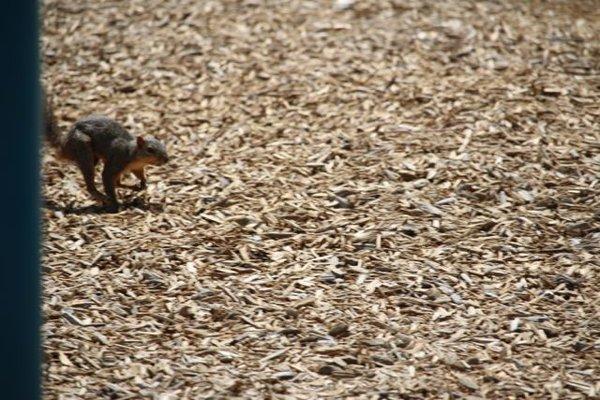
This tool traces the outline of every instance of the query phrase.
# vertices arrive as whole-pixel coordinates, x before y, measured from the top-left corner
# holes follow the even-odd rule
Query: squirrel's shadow
[[[138,197],[136,197],[129,201],[122,202],[118,211],[116,212],[107,207],[95,204],[84,206],[74,206],[72,203],[65,206],[60,205],[51,200],[44,199],[43,203],[43,207],[53,211],[59,211],[66,215],[71,214],[81,215],[88,214],[114,214],[127,209],[135,208],[154,213],[163,212],[163,204],[149,203]]]

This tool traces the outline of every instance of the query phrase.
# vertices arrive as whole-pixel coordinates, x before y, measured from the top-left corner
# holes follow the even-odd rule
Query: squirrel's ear
[[[137,136],[137,146],[140,148],[144,147],[146,143],[145,139],[141,136]]]

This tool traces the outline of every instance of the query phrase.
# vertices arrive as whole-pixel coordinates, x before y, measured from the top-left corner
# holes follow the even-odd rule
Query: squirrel
[[[169,159],[165,146],[157,139],[148,135],[136,137],[129,133],[124,127],[114,120],[108,117],[99,115],[91,115],[78,120],[66,134],[60,134],[54,113],[52,101],[48,97],[44,89],[42,89],[43,129],[45,138],[57,151],[58,158],[76,164],[84,178],[87,190],[95,200],[99,201],[111,211],[116,212],[119,208],[115,187],[121,187],[142,190],[146,187],[146,177],[144,173],[144,167],[150,165],[164,165]],[[101,159],[104,165],[102,178],[105,194],[99,192],[96,188],[94,179],[96,166]],[[125,185],[121,183],[121,175],[132,172],[140,181],[139,186]]]

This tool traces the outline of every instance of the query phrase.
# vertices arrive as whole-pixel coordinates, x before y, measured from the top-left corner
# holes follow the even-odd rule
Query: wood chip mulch
[[[118,192],[126,207],[116,215],[102,212],[90,201],[77,168],[59,163],[47,148],[43,153],[44,232],[43,269],[44,392],[48,399],[484,399],[579,399],[600,397],[600,10],[596,1],[351,1],[173,0],[93,1],[47,1],[42,10],[44,81],[54,96],[61,127],[64,131],[78,118],[96,112],[116,118],[135,134],[152,134],[165,141],[174,161],[150,171],[146,192]]]

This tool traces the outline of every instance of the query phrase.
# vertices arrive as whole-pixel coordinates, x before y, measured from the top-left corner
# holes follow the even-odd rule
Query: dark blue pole
[[[39,207],[39,141],[41,129],[39,97],[38,5],[36,0],[25,0],[4,3],[0,15],[0,337],[0,398],[4,400],[34,400],[40,398],[40,284],[39,253],[40,228]]]

